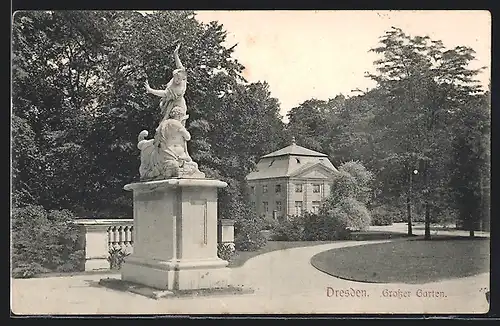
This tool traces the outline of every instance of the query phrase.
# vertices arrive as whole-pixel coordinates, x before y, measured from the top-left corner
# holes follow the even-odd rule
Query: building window
[[[269,211],[268,202],[263,202],[264,212],[268,213],[267,212]]]
[[[282,209],[282,205],[281,201],[276,201],[276,209],[279,213]]]
[[[320,184],[313,184],[313,193],[320,193]]]
[[[276,193],[280,193],[281,191],[281,185],[276,185],[275,187],[275,191]]]
[[[312,212],[316,214],[319,213],[320,202],[318,201],[312,201]]]
[[[267,193],[267,185],[263,185],[263,193]]]
[[[255,186],[251,186],[251,193],[254,194],[255,192]]]
[[[295,215],[299,216],[302,215],[302,201],[295,201]]]
[[[295,192],[298,193],[302,193],[303,189],[303,188],[302,184],[295,184]]]

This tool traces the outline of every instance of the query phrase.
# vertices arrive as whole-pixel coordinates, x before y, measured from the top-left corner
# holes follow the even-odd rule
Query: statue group
[[[186,121],[189,117],[187,114],[187,106],[184,96],[187,86],[187,72],[180,60],[178,53],[180,46],[179,44],[174,51],[174,56],[176,68],[171,79],[164,90],[158,90],[152,89],[146,80],[145,86],[148,93],[161,97],[160,104],[161,119],[156,131],[153,139],[146,140],[148,133],[146,130],[141,131],[138,138],[138,147],[141,152],[141,164],[139,169],[141,181],[168,179],[169,178],[205,178],[204,173],[200,172],[197,163],[193,161],[188,152],[187,143],[192,137],[185,127]]]

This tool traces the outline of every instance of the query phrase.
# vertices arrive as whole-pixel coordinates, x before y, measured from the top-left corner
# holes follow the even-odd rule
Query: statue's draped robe
[[[138,146],[141,151],[141,160],[140,173],[142,178],[148,179],[155,178],[161,175],[169,175],[173,173],[165,170],[172,169],[177,169],[180,165],[179,160],[179,156],[167,147],[168,141],[175,133],[179,134],[179,129],[183,127],[180,121],[173,119],[166,119],[161,122],[156,131],[154,139],[140,141]],[[185,155],[188,155],[184,145]]]
[[[165,91],[166,91],[166,95],[161,100],[160,105],[162,117],[162,121],[168,119],[171,111],[173,107],[180,107],[183,111],[185,115],[187,111],[187,107],[186,102],[184,96],[184,90],[180,90],[182,89],[177,90],[171,87],[167,87]]]

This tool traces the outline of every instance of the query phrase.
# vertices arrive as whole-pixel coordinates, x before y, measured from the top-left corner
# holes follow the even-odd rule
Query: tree
[[[38,166],[36,172],[22,168],[17,161],[18,173],[14,181],[18,184],[37,185],[31,188],[31,196],[39,203],[48,208],[63,207],[78,199],[86,198],[86,177],[89,171],[85,169],[92,165],[92,159],[82,143],[91,128],[91,116],[95,98],[102,92],[99,81],[100,63],[106,43],[104,34],[106,30],[98,12],[60,12],[39,11],[35,12],[16,12],[13,23],[13,57],[12,61],[13,89],[13,98],[12,107],[14,116],[30,130],[30,138],[36,145]],[[16,160],[24,151],[23,145],[15,141],[13,151],[18,153]],[[67,180],[73,180],[75,186],[69,192]],[[13,138],[18,139],[20,129],[14,128]]]
[[[148,96],[144,88],[146,77],[153,87],[162,88],[170,78],[175,65],[171,54],[177,43],[181,41],[180,56],[187,69],[189,86],[185,96],[190,116],[187,126],[194,139],[188,143],[190,153],[209,177],[216,177],[230,183],[230,190],[222,190],[221,198],[226,207],[238,207],[242,200],[242,183],[258,157],[283,145],[283,126],[279,114],[279,102],[271,97],[267,83],[247,83],[241,75],[243,68],[232,56],[235,46],[228,48],[223,45],[227,33],[218,22],[204,24],[197,21],[194,13],[190,11],[154,12],[146,15],[132,11],[46,11],[16,13],[13,25],[14,40],[13,53],[13,110],[16,117],[14,121],[15,187],[20,203],[29,199],[48,208],[69,208],[84,216],[117,216],[130,214],[132,202],[130,194],[123,191],[123,185],[138,180],[139,151],[136,147],[138,134],[146,128],[152,135],[159,121],[158,97]],[[225,217],[233,217],[229,211],[221,211]]]
[[[39,202],[39,195],[45,187],[42,178],[38,177],[39,173],[44,169],[45,165],[44,158],[41,154],[38,145],[35,141],[35,135],[33,130],[26,120],[15,115],[12,115],[12,133],[13,137],[12,152],[12,174],[13,196],[12,195],[13,206],[22,206]],[[31,178],[23,178],[24,175],[31,175]]]
[[[370,184],[372,179],[372,174],[359,162],[350,161],[343,164],[339,167],[339,172],[334,178],[331,186],[333,190],[325,200],[320,210],[321,213],[336,221],[337,227],[353,230],[362,230],[366,228],[370,225],[370,215],[366,205],[369,200],[371,192]]]
[[[330,135],[335,128],[330,122],[329,115],[334,109],[332,103],[320,100],[312,99],[302,103],[297,107],[291,109],[287,114],[289,119],[287,127],[287,133],[289,137],[295,137],[297,143],[304,147],[324,153],[326,145],[331,138]]]
[[[479,229],[478,225],[480,221],[489,219],[487,216],[483,216],[485,211],[482,205],[489,200],[484,191],[485,183],[489,182],[489,165],[490,149],[488,145],[490,128],[488,95],[479,97],[464,110],[461,112],[460,123],[456,125],[457,130],[453,142],[453,157],[450,163],[450,168],[452,172],[452,176],[450,180],[450,185],[453,190],[453,194],[459,213],[459,219],[470,233],[471,238],[474,236],[474,230]]]
[[[383,56],[375,62],[377,73],[367,75],[377,82],[379,88],[384,92],[386,105],[377,112],[376,121],[384,136],[380,139],[386,153],[390,153],[399,158],[400,164],[408,166],[417,165],[422,172],[423,196],[425,211],[425,237],[430,240],[431,207],[439,194],[436,190],[443,183],[442,167],[450,156],[449,150],[452,131],[450,127],[453,123],[456,114],[470,98],[470,96],[481,91],[474,78],[480,70],[468,69],[469,62],[474,59],[474,51],[469,47],[458,46],[453,49],[446,49],[441,41],[435,41],[427,37],[418,36],[414,37],[405,34],[401,29],[392,27],[380,40],[381,45],[370,50]]]

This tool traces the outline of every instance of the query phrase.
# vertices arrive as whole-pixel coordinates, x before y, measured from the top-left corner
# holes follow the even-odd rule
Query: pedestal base
[[[216,288],[223,288],[229,286],[230,273],[230,269],[226,267],[229,262],[219,259],[188,261],[180,261],[176,262],[168,261],[148,261],[147,259],[136,257],[128,257],[121,267],[121,276],[122,280],[145,285],[163,290],[186,290]]]
[[[228,287],[230,272],[227,261],[217,258],[217,189],[227,186],[225,182],[207,179],[167,179],[126,185],[125,189],[134,191],[134,251],[132,255],[126,258],[121,268],[122,280],[145,285],[164,290],[191,290]]]

